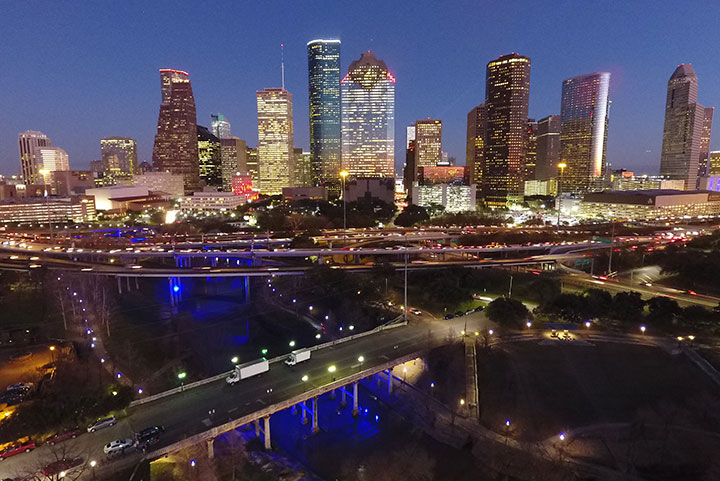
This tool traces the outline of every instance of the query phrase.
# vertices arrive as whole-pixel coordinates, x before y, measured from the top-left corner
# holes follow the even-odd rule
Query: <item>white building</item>
[[[69,170],[69,165],[68,154],[63,149],[58,147],[49,146],[47,147],[37,147],[37,159],[42,168],[50,172],[61,171],[65,171]]]
[[[476,207],[476,185],[462,185],[440,184],[420,185],[415,181],[412,191],[412,203],[419,206],[428,207],[435,203],[443,206],[447,212],[458,212],[475,211]]]
[[[243,205],[246,201],[245,196],[235,195],[230,192],[196,192],[190,196],[185,196],[181,198],[181,210],[186,211],[220,211],[231,210]]]
[[[117,207],[113,203],[113,199],[126,199],[136,197],[141,197],[148,196],[149,192],[147,188],[139,186],[111,186],[99,188],[86,189],[86,195],[95,197],[95,208],[98,210],[111,210]]]
[[[169,172],[147,172],[141,175],[135,176],[133,182],[135,187],[141,187],[149,191],[166,193],[175,199],[183,196],[184,192],[183,175]]]

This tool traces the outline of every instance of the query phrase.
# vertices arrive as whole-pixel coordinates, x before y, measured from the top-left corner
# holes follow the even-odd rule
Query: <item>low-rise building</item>
[[[94,197],[97,210],[117,210],[122,208],[113,204],[113,199],[122,199],[126,200],[130,198],[147,197],[149,194],[149,190],[141,186],[121,186],[117,185],[113,186],[86,189],[86,195]]]
[[[553,179],[541,180],[529,180],[524,182],[524,197],[539,196],[553,196],[557,195],[557,179],[551,178]]]
[[[16,199],[0,202],[0,222],[9,223],[21,223],[44,222],[50,221],[55,222],[87,222],[95,219],[96,213],[94,200],[93,196],[72,196],[61,198],[46,198]]]
[[[181,197],[180,208],[184,211],[223,211],[235,209],[246,203],[245,197],[235,195],[230,192],[194,192],[193,195],[185,196]]]
[[[624,172],[618,176],[613,176],[612,185],[612,189],[616,191],[654,190],[684,190],[684,180],[675,180],[669,179],[659,176],[647,176],[649,175],[636,176],[631,172]]]
[[[347,202],[354,202],[360,199],[369,199],[373,198],[378,199],[386,203],[391,204],[395,201],[395,178],[358,178],[347,181],[345,185],[344,197]]]
[[[152,192],[161,192],[166,194],[175,199],[183,196],[184,192],[183,175],[169,172],[158,171],[156,172],[150,171],[134,177],[133,182],[135,187],[141,187]]]
[[[693,217],[704,215],[720,215],[720,193],[707,191],[665,190],[654,190],[620,191],[609,191],[586,194],[581,203],[578,216],[588,218],[616,219],[620,218],[635,220],[676,218]]]
[[[51,181],[53,193],[59,196],[80,195],[85,194],[87,190],[95,187],[95,181],[92,170],[65,170],[63,171],[54,171],[49,174]]]
[[[458,212],[475,211],[476,207],[476,185],[461,185],[441,184],[419,185],[416,181],[412,188],[412,203],[419,206],[428,207],[434,204],[443,206],[447,212]]]
[[[283,199],[288,200],[303,200],[307,199],[314,200],[321,200],[328,201],[327,188],[318,186],[311,186],[309,187],[284,187],[282,190]]]

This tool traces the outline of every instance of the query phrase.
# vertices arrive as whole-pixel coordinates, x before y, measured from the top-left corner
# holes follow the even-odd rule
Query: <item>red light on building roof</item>
[[[345,82],[348,78],[350,74],[348,74],[350,73],[346,74],[344,78],[341,80],[341,84],[345,83]]]
[[[168,72],[176,73],[186,75],[184,76],[189,76],[189,73],[185,71],[173,69],[166,68],[164,69],[159,69],[159,70],[161,73]]]
[[[392,83],[395,83],[396,81],[395,77],[390,73],[388,72],[387,71],[386,76]]]

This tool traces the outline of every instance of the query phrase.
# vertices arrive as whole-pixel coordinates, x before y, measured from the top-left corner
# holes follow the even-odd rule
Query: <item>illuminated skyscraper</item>
[[[211,131],[213,135],[219,139],[227,139],[231,138],[231,124],[223,114],[219,113],[217,114],[211,114]]]
[[[536,156],[534,180],[548,180],[552,178],[556,178],[558,173],[557,167],[560,157],[560,146],[561,124],[560,115],[551,115],[539,120],[537,124],[537,131]]]
[[[437,166],[442,160],[442,120],[429,119],[417,120],[415,124],[415,168]]]
[[[312,158],[310,152],[304,152],[302,148],[295,148],[294,151],[295,169],[294,176],[294,187],[309,187],[314,185],[314,180]]]
[[[340,69],[340,40],[332,40],[318,39],[307,43],[309,84],[310,148],[313,167],[317,180],[321,183],[338,183],[341,161],[341,138]]]
[[[708,172],[708,160],[713,117],[714,111],[714,107],[706,107],[704,110],[704,116],[703,127],[700,146],[699,175],[702,177],[707,176]]]
[[[378,60],[373,52],[368,51],[361,54],[360,59],[353,61],[350,65],[348,73],[341,82],[342,118],[342,166],[352,175],[358,177],[394,177],[394,122],[395,78],[390,74],[384,61]]]
[[[199,189],[199,174],[197,140],[196,108],[191,84],[187,72],[170,69],[160,69],[162,100],[158,120],[158,127],[153,150],[153,167],[159,171],[167,171],[183,175],[186,192],[192,192]]]
[[[102,162],[101,167],[104,180],[104,185],[114,185],[119,183],[128,185],[132,184],[133,176],[136,172],[138,167],[137,160],[137,145],[134,139],[126,137],[109,137],[100,140]]]
[[[267,88],[262,91],[257,91],[258,127],[258,180],[257,184],[260,193],[271,195],[282,194],[282,188],[292,186],[294,170],[292,94],[283,88]]]
[[[486,101],[487,117],[484,152],[484,165],[482,183],[485,204],[489,207],[508,207],[512,204],[522,202],[524,191],[522,180],[522,172],[525,160],[531,63],[529,58],[513,53],[499,58],[488,63],[486,77]]]
[[[527,128],[527,141],[525,159],[523,173],[523,181],[531,180],[535,178],[535,174],[537,157],[537,145],[538,123],[533,119],[528,119]]]
[[[198,153],[199,167],[199,174],[200,178],[207,186],[214,187],[222,187],[222,172],[221,149],[220,139],[211,133],[206,127],[197,125],[197,132]]]
[[[247,149],[247,171],[250,175],[252,180],[253,185],[258,185],[258,149],[249,147]]]
[[[720,176],[720,151],[713,151],[709,152],[708,159],[708,171],[707,175],[712,176]]]
[[[43,132],[29,130],[18,134],[19,151],[21,166],[21,171],[23,182],[27,185],[38,184],[43,182],[42,175],[39,174],[39,170],[43,168],[42,161],[37,158],[37,149],[40,147],[48,147],[52,145],[51,140]]]
[[[604,72],[597,72],[564,80],[562,86],[561,117],[561,134],[560,139],[561,159],[566,165],[561,181],[561,188],[563,193],[583,193],[601,189],[606,166],[606,154],[609,111],[609,95],[610,73]]]
[[[466,156],[466,166],[468,167],[470,183],[480,185],[482,182],[482,177],[484,162],[484,147],[487,117],[487,112],[485,104],[480,104],[472,109],[467,116]]]
[[[660,174],[672,180],[685,180],[685,190],[691,190],[696,188],[699,169],[698,168],[705,111],[704,107],[697,103],[698,93],[698,80],[691,64],[681,64],[676,69],[668,81],[660,170]]]
[[[229,192],[232,188],[232,178],[238,174],[249,174],[247,158],[247,146],[245,141],[235,137],[221,139],[221,171],[223,191]]]

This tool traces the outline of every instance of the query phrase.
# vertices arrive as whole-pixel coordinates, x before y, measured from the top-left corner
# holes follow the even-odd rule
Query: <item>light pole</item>
[[[342,191],[343,213],[343,225],[344,239],[346,243],[347,224],[346,217],[346,209],[345,188],[345,184],[346,178],[350,173],[344,169],[340,174],[342,181]]]
[[[185,391],[184,390],[184,380],[186,377],[186,372],[179,372],[177,376],[178,378],[181,382],[181,392]]]
[[[53,346],[50,346],[49,349],[51,351],[51,355],[52,361],[54,364],[55,360],[54,354],[55,348],[54,344]]]
[[[561,200],[562,186],[562,182],[564,170],[566,168],[567,164],[563,162],[558,163],[558,167],[560,171],[558,182],[557,207],[557,230],[558,236],[560,229],[560,218],[561,214],[560,210],[562,199]]]
[[[44,168],[39,170],[39,173],[43,176],[43,180],[44,194],[47,213],[48,220],[49,230],[50,243],[52,244],[53,240],[53,236],[51,215],[49,203],[49,194],[47,184],[47,175],[50,171]]]

